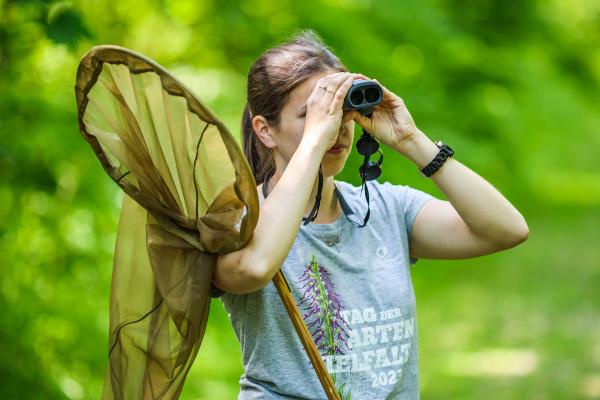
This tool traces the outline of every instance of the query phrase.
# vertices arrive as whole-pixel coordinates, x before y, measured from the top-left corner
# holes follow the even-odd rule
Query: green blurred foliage
[[[318,2],[224,1],[12,1],[0,0],[0,252],[3,261],[0,276],[0,397],[15,399],[99,398],[107,360],[108,305],[113,248],[122,194],[107,176],[78,130],[73,86],[79,58],[94,44],[118,44],[148,55],[173,72],[224,120],[239,140],[239,125],[245,98],[246,73],[255,58],[302,27],[316,30],[350,69],[378,80],[403,98],[421,130],[434,140],[442,139],[455,149],[457,158],[497,187],[527,217],[531,238],[516,249],[473,259],[449,261],[421,260],[412,273],[418,300],[422,397],[426,399],[480,399],[578,399],[600,398],[600,249],[600,169],[597,162],[600,145],[600,3],[593,0],[550,1],[434,0],[425,1],[327,0]],[[188,399],[235,399],[242,370],[239,347],[221,303],[214,301],[206,337],[181,397]],[[432,181],[423,179],[409,161],[385,148],[386,160],[381,181],[406,184],[445,198]],[[357,184],[360,159],[355,153],[338,179]]]

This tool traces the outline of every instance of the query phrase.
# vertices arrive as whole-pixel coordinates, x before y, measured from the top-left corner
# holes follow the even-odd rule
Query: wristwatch
[[[441,141],[436,141],[435,144],[440,150],[431,162],[427,165],[419,170],[424,177],[429,177],[435,173],[443,164],[448,158],[454,156],[454,151],[446,144]]]

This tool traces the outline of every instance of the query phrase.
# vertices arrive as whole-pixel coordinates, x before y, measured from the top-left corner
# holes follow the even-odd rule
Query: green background
[[[455,157],[494,185],[525,216],[531,232],[527,241],[511,250],[467,260],[420,260],[412,270],[417,299],[422,399],[600,399],[600,169],[597,162],[600,149],[600,3],[594,0],[546,1],[433,0],[423,1],[330,0],[318,2],[275,1],[88,1],[0,1],[0,398],[23,399],[99,398],[107,360],[108,309],[112,256],[122,194],[107,176],[77,128],[74,83],[78,61],[88,49],[97,44],[116,44],[134,49],[156,60],[189,86],[227,124],[238,139],[247,73],[253,61],[266,49],[286,39],[298,29],[313,28],[351,70],[375,78],[404,99],[419,128],[434,140],[445,140],[456,152]],[[182,399],[234,399],[242,370],[239,345],[220,302],[214,300],[206,337],[184,388]],[[406,184],[445,199],[433,181],[424,179],[410,161],[386,148],[382,181]],[[358,184],[359,155],[354,152],[338,179]]]

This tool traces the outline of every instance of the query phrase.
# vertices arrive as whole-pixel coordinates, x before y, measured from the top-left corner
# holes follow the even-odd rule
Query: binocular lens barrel
[[[365,97],[367,102],[371,103],[376,101],[379,99],[380,95],[379,91],[373,88],[369,88],[365,90]]]
[[[358,90],[356,90],[351,93],[350,101],[351,100],[352,105],[358,105],[362,104],[364,99],[362,91]]]
[[[371,80],[366,80],[358,79],[354,81],[345,98],[343,108],[345,110],[357,110],[362,113],[373,113],[373,107],[381,103],[383,96],[383,90],[379,84]]]

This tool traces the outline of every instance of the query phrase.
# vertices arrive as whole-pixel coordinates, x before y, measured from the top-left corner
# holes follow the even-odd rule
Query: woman
[[[288,42],[266,51],[256,61],[248,74],[248,95],[243,124],[244,150],[256,177],[261,208],[259,220],[251,239],[243,249],[219,257],[213,283],[226,293],[221,297],[242,347],[244,372],[241,378],[240,399],[326,398],[271,280],[281,266],[306,322],[341,395],[359,399],[416,399],[419,395],[417,337],[414,294],[409,268],[418,258],[451,259],[474,257],[512,247],[528,238],[528,227],[522,215],[491,185],[452,156],[431,177],[450,201],[444,201],[408,186],[369,181],[371,218],[363,229],[350,222],[351,213],[363,217],[368,210],[360,188],[334,178],[342,169],[353,147],[354,122],[358,123],[383,144],[407,157],[422,169],[441,151],[414,123],[402,99],[384,87],[384,99],[369,119],[355,111],[342,111],[343,100],[354,79],[371,79],[363,75],[350,73],[312,31],[303,31]],[[318,191],[318,173],[321,168],[323,178],[320,205],[315,219],[313,209]]]

